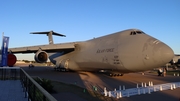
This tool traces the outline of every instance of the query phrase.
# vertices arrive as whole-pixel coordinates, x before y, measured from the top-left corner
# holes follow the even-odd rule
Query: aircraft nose
[[[167,45],[166,44],[162,44],[161,48],[160,49],[161,57],[162,61],[166,63],[170,61],[170,59],[171,61],[174,56],[174,53],[172,49]]]

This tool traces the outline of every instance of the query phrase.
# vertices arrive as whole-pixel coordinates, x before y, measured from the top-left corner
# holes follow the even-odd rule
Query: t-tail
[[[65,35],[57,33],[53,31],[46,31],[44,32],[32,32],[29,34],[46,34],[47,35],[49,40],[49,44],[54,44],[52,35],[60,36],[65,37],[67,37]]]

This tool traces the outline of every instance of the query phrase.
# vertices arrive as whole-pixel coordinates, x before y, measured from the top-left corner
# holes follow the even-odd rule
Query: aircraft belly
[[[91,58],[87,57],[89,56],[84,56],[82,60],[76,59],[75,59],[77,64],[79,67],[79,69],[84,70],[90,71],[101,70],[109,70],[124,71],[122,72],[127,71],[125,72],[130,71],[125,68],[124,67],[121,61],[118,56],[113,54],[115,53],[110,53],[108,54],[101,54],[91,55]]]
[[[91,71],[102,70],[109,70],[116,69],[116,67],[112,65],[104,63],[92,62],[81,62],[77,63],[80,69],[83,70]]]

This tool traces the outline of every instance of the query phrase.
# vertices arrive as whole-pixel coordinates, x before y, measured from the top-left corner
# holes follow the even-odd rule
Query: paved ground
[[[80,73],[72,72],[58,72],[53,70],[53,68],[47,67],[35,67],[32,69],[28,69],[27,67],[23,67],[23,68],[29,75],[34,76],[38,76],[42,78],[45,78],[62,82],[69,83],[75,83],[79,86],[84,87],[90,89],[92,89],[92,86],[97,86],[101,91],[105,86],[107,89],[108,90],[112,90],[115,88],[119,89],[119,85],[125,85],[127,89],[128,88],[135,88],[137,83],[140,84],[142,83],[140,82],[144,82],[149,83],[147,82],[151,81],[155,84],[160,84],[172,82],[180,82],[180,77],[176,77],[172,76],[160,77],[155,74],[146,72],[145,75],[141,75],[141,73],[133,73],[127,74],[121,77],[110,77],[103,74],[86,72],[78,72]],[[118,100],[123,101],[180,101],[180,88],[178,88],[174,90],[169,90],[165,91],[152,93],[150,94],[146,94],[134,96],[127,98],[122,98]],[[73,101],[77,98],[78,99],[82,101],[84,101],[84,100],[75,96],[71,98],[74,98]],[[57,97],[59,96],[59,95],[55,95],[54,97],[59,100],[63,100]],[[64,101],[68,101],[68,99],[64,98]],[[69,98],[69,97],[70,96],[66,97]]]
[[[28,101],[28,99],[24,97],[24,95],[20,81],[21,80],[0,80],[0,101]]]

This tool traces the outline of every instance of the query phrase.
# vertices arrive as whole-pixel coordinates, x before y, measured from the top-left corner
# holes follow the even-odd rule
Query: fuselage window
[[[144,32],[140,31],[133,31],[129,34],[131,35],[142,34],[146,34]]]
[[[141,32],[142,34],[146,34],[142,31]]]

